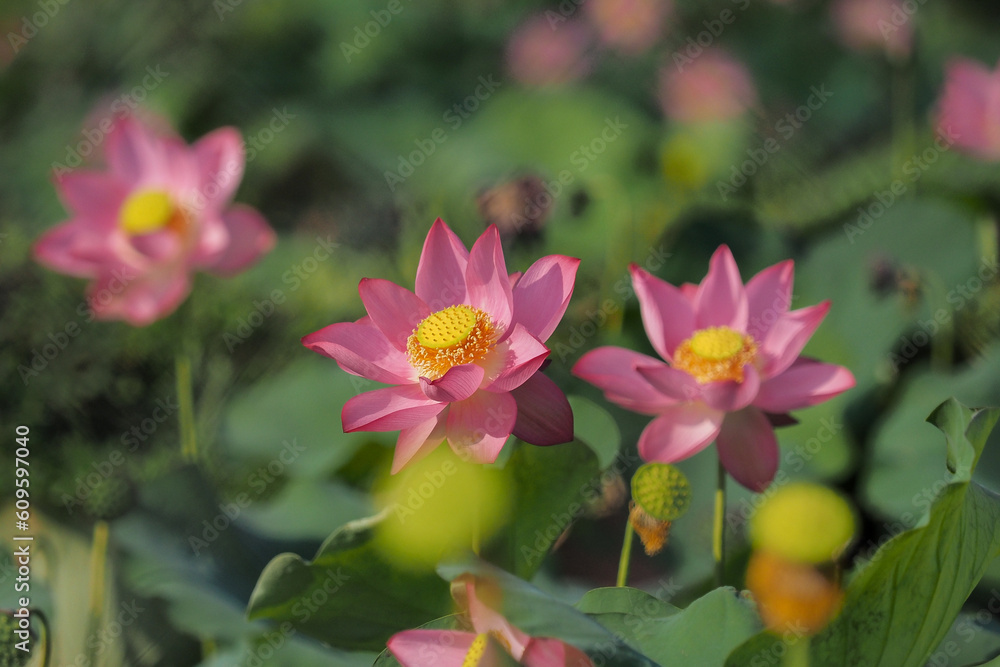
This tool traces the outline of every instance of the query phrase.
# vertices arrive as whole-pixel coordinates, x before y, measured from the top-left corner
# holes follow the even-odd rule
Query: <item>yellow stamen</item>
[[[743,367],[756,359],[757,346],[753,338],[726,327],[711,327],[694,332],[693,336],[681,343],[674,353],[673,366],[690,374],[700,383],[704,383],[731,380],[742,382],[744,378]]]
[[[128,197],[120,209],[119,218],[120,224],[125,231],[132,235],[142,235],[158,231],[167,227],[176,228],[183,225],[183,212],[175,206],[169,194],[165,192],[156,190],[143,190],[135,193]]]
[[[497,336],[489,315],[481,310],[463,305],[456,305],[431,314],[420,323],[407,340],[407,350],[410,362],[423,376],[433,380],[440,378],[453,366],[483,361],[495,342]]]
[[[461,667],[477,667],[480,661],[483,657],[487,648],[489,635],[485,634],[478,634],[472,643],[464,659]]]

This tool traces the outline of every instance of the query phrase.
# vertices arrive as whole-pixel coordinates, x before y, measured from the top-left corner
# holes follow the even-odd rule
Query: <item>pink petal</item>
[[[72,171],[53,181],[61,199],[68,209],[92,222],[97,226],[105,229],[117,227],[120,207],[130,192],[126,184],[107,174],[83,171]]]
[[[406,355],[391,345],[385,337],[368,319],[357,322],[335,323],[302,338],[302,344],[310,350],[334,359],[347,372],[373,380],[389,384],[410,384],[417,381],[416,373],[409,363]]]
[[[517,417],[513,430],[514,435],[527,443],[538,446],[546,446],[559,444],[571,441],[574,436],[574,423],[572,409],[563,391],[549,378],[539,371],[535,373],[525,382],[510,393],[517,403]]]
[[[158,184],[162,186],[170,181],[173,169],[166,141],[133,117],[129,116],[117,122],[105,139],[105,156],[112,172],[126,182],[134,185],[149,184]]]
[[[636,370],[646,381],[662,394],[678,402],[689,402],[697,400],[701,397],[702,386],[689,374],[661,363],[654,366],[638,366]]]
[[[432,314],[424,302],[412,292],[387,280],[363,278],[359,284],[359,294],[373,323],[383,332],[388,340],[398,349],[405,352],[407,348],[407,340],[423,319]]]
[[[468,606],[468,613],[474,629],[479,634],[492,634],[501,638],[509,644],[509,653],[519,662],[531,637],[515,627],[500,613],[481,600],[478,589],[491,586],[492,582],[472,576],[465,576],[466,601]]]
[[[674,349],[693,334],[695,323],[694,310],[690,302],[679,289],[651,275],[633,263],[630,268],[633,283],[640,306],[644,326],[648,337],[654,348],[663,359],[671,360]]]
[[[505,341],[497,346],[498,368],[492,372],[500,372],[485,389],[494,392],[505,392],[510,391],[519,386],[539,369],[549,353],[548,348],[527,331],[521,324],[515,324]]]
[[[436,401],[450,403],[467,399],[479,388],[484,376],[484,368],[475,364],[466,364],[452,367],[439,379],[431,381],[424,377],[420,377],[419,381],[424,394],[429,398]]]
[[[470,648],[476,637],[475,633],[446,630],[425,630],[415,629],[397,633],[388,640],[387,646],[402,667],[426,667],[431,664],[442,667],[461,667]]]
[[[745,288],[748,301],[748,323],[746,332],[757,341],[763,341],[774,324],[788,312],[791,303],[794,272],[794,262],[789,259],[761,271],[748,281]]]
[[[523,325],[532,334],[544,342],[553,332],[567,309],[573,290],[576,273],[581,260],[559,255],[550,255],[537,260],[524,274],[513,289],[514,321]]]
[[[1000,83],[991,71],[976,61],[965,59],[954,59],[947,67],[938,128],[940,133],[953,139],[956,145],[981,159],[988,160],[1000,160],[1000,128],[996,127],[996,114],[1000,104]]]
[[[413,426],[401,430],[394,452],[391,470],[391,474],[396,474],[407,464],[421,459],[439,446],[444,440],[446,436],[446,422],[448,410],[446,407],[440,414]]]
[[[708,446],[718,434],[725,413],[711,409],[701,403],[668,406],[645,428],[639,438],[638,449],[641,457],[648,462],[672,463],[688,458]]]
[[[767,379],[777,376],[791,366],[825,317],[830,307],[830,302],[826,301],[819,304],[789,312],[774,325],[759,349],[764,360],[763,377]]]
[[[855,378],[849,370],[841,366],[819,362],[811,359],[800,357],[783,373],[763,383],[753,405],[767,412],[780,414],[821,403],[855,386]]]
[[[211,261],[207,268],[214,273],[227,277],[240,273],[254,263],[262,256],[270,251],[276,245],[276,235],[261,215],[253,208],[243,205],[234,205],[222,214],[222,220],[228,233],[228,244]]]
[[[766,416],[755,408],[751,407],[727,415],[716,440],[720,459],[724,467],[736,481],[752,491],[761,492],[768,486],[775,476],[779,463],[779,453],[777,441],[771,424]]]
[[[45,232],[35,243],[32,250],[36,260],[45,266],[56,271],[79,277],[94,277],[103,263],[81,255],[77,252],[81,238],[90,233],[83,222],[74,220],[59,225]]]
[[[444,409],[445,405],[427,398],[417,384],[388,387],[363,393],[348,400],[342,411],[343,432],[366,431],[393,431],[408,428],[436,416]]]
[[[757,396],[761,383],[758,371],[751,365],[747,364],[743,367],[744,378],[743,382],[728,381],[712,382],[702,385],[702,396],[706,404],[715,409],[727,412],[740,410],[751,404]]]
[[[572,369],[572,373],[604,391],[607,399],[627,409],[646,414],[658,414],[665,408],[676,403],[676,399],[662,393],[653,387],[638,371],[639,367],[667,367],[661,360],[626,349],[613,346],[604,346],[588,352],[581,357]]]
[[[232,198],[243,177],[245,158],[242,138],[239,131],[231,127],[224,127],[213,131],[199,139],[192,147],[197,165],[198,177],[198,206],[216,211],[221,210]]]
[[[521,663],[527,667],[593,667],[593,663],[585,653],[573,646],[559,640],[551,638],[531,638],[521,659]]]
[[[442,220],[438,217],[427,235],[417,269],[415,284],[415,292],[428,306],[433,313],[450,306],[465,303],[467,299],[466,274],[469,254],[462,242]]]
[[[99,319],[122,319],[137,327],[146,326],[172,313],[187,296],[191,288],[189,277],[183,267],[175,266],[162,267],[146,271],[123,265],[116,267],[107,267],[88,290],[88,301]]]
[[[477,240],[470,251],[468,266],[466,272],[466,280],[469,304],[490,314],[495,325],[506,327],[512,323],[513,298],[498,230],[495,225],[491,225]]]
[[[512,432],[516,419],[517,405],[510,393],[495,393],[484,391],[479,391],[464,401],[451,403],[447,420],[447,435],[449,444],[458,456],[465,460],[477,463],[493,463],[500,451]]]
[[[700,285],[696,298],[696,325],[698,329],[724,326],[743,333],[746,329],[748,317],[748,300],[736,262],[728,246],[722,244],[712,256],[708,273]]]

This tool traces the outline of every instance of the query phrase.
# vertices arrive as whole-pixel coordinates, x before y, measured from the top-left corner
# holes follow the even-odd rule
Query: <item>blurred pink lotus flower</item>
[[[54,182],[63,202],[72,214],[71,219],[43,234],[33,247],[37,261],[57,271],[91,279],[87,297],[96,316],[102,319],[122,319],[135,326],[145,326],[173,312],[191,291],[191,273],[202,269],[225,277],[241,272],[274,247],[276,236],[258,211],[243,205],[229,205],[242,176],[245,161],[242,138],[236,128],[219,128],[189,147],[175,135],[159,135],[130,117],[117,123],[103,141],[107,171],[71,171]]]
[[[603,390],[608,400],[636,412],[656,416],[639,437],[638,448],[643,460],[670,463],[686,459],[716,441],[721,462],[738,482],[754,491],[763,491],[773,478],[778,468],[778,447],[771,423],[790,423],[787,413],[831,398],[855,385],[854,376],[845,368],[800,356],[800,352],[828,312],[829,302],[789,312],[793,277],[793,261],[786,261],[763,270],[744,285],[729,247],[721,245],[711,258],[710,269],[701,284],[674,287],[634,265],[630,269],[647,335],[656,351],[667,362],[619,347],[601,347],[582,356],[572,372]]]
[[[720,121],[736,118],[756,103],[757,94],[750,74],[743,64],[733,58],[726,52],[716,48],[708,48],[696,58],[680,57],[662,69],[660,79],[660,101],[665,114],[671,119],[680,122]]]
[[[591,61],[587,53],[591,40],[590,29],[583,22],[567,19],[555,12],[549,12],[551,16],[537,15],[516,29],[510,38],[506,52],[507,66],[513,78],[524,85],[541,87],[568,83],[584,77],[591,70]]]
[[[674,8],[672,0],[588,0],[584,7],[591,22],[595,27],[601,41],[606,45],[628,55],[640,54],[650,49],[663,34],[664,22],[673,14]]]
[[[477,590],[488,587],[488,583],[469,574],[454,582],[453,587],[464,585],[465,610],[473,628],[472,632],[445,630],[408,630],[393,635],[387,644],[394,657],[404,667],[464,667],[468,665],[483,667],[506,664],[510,659],[502,660],[504,652],[520,664],[529,667],[593,667],[593,663],[584,652],[560,640],[552,638],[533,638],[512,625],[503,616],[488,605]]]
[[[843,44],[853,50],[861,52],[874,49],[884,50],[889,56],[896,58],[907,58],[910,52],[912,40],[911,16],[903,8],[903,4],[898,0],[837,0],[831,7],[832,16],[837,35]]]
[[[357,321],[333,324],[302,338],[306,347],[334,359],[347,372],[394,386],[356,395],[345,404],[342,413],[343,431],[400,431],[391,470],[393,474],[446,441],[459,456],[481,464],[494,461],[511,433],[534,445],[554,445],[573,439],[573,415],[563,392],[539,370],[550,352],[544,344],[567,309],[579,260],[557,255],[540,258],[523,274],[508,275],[497,228],[491,225],[469,250],[440,218],[428,232],[417,270],[414,292],[383,279],[362,279],[358,291],[369,315]]]
[[[1000,63],[994,71],[973,60],[959,58],[950,62],[947,68],[944,90],[940,103],[938,126],[939,134],[954,138],[954,143],[965,152],[986,161],[1000,161]]]

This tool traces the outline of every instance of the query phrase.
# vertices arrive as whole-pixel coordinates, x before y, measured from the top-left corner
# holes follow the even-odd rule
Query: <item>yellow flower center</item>
[[[480,633],[476,636],[469,649],[462,663],[462,667],[477,667],[480,661],[483,657],[488,643],[488,635]]]
[[[422,321],[407,340],[407,351],[411,365],[419,371],[422,376],[435,380],[441,377],[453,366],[483,361],[495,342],[496,332],[488,314],[478,309],[463,305],[456,305],[431,314]]]
[[[756,357],[757,346],[753,338],[726,327],[710,327],[695,332],[693,336],[682,342],[674,352],[673,366],[690,374],[700,383],[734,380],[741,383],[744,379],[743,370],[744,365],[753,362]]]
[[[128,197],[119,212],[119,222],[124,231],[132,235],[140,235],[152,233],[168,227],[180,231],[184,224],[184,213],[176,206],[168,193],[156,190],[143,190],[135,193]]]

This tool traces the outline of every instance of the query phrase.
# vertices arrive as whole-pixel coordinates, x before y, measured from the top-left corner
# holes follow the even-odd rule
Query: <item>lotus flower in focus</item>
[[[847,369],[800,356],[801,351],[829,310],[828,302],[790,312],[794,264],[790,260],[767,268],[744,285],[729,247],[721,246],[713,255],[708,273],[700,285],[674,287],[634,265],[630,268],[646,332],[660,359],[619,347],[602,347],[586,353],[577,363],[572,372],[602,389],[608,400],[628,409],[655,417],[643,431],[637,444],[643,460],[670,463],[686,459],[716,441],[722,464],[737,481],[756,492],[765,489],[777,472],[779,453],[772,423],[789,422],[788,412],[820,403],[855,385],[854,377]]]
[[[573,416],[564,393],[539,370],[550,352],[544,343],[559,322],[569,303],[579,260],[557,255],[542,257],[521,275],[507,272],[497,227],[491,225],[469,250],[440,218],[428,233],[417,270],[414,292],[384,279],[362,279],[358,291],[369,315],[355,322],[336,323],[302,338],[306,347],[336,360],[345,371],[393,386],[357,395],[346,403],[341,414],[344,431],[400,431],[392,467],[394,474],[409,462],[427,454],[446,440],[459,457],[477,463],[493,462],[511,433],[535,446],[565,443],[573,438]]]
[[[453,587],[459,588],[473,632],[445,630],[408,630],[395,634],[388,642],[388,648],[403,667],[490,667],[509,663],[509,657],[528,667],[593,667],[593,663],[582,651],[560,640],[551,638],[533,638],[515,627],[485,601],[492,591],[488,581],[467,575],[454,582]]]
[[[938,126],[940,133],[951,138],[960,149],[983,160],[992,161],[1000,160],[1000,65],[992,71],[976,61],[965,59],[954,59],[947,68],[944,90],[940,104],[940,112]]]
[[[72,218],[44,234],[33,247],[37,261],[57,271],[90,279],[88,300],[97,317],[104,319],[122,319],[136,326],[145,326],[173,312],[190,292],[192,272],[202,270],[229,277],[246,269],[274,246],[276,236],[261,215],[249,206],[231,205],[231,199],[241,179],[245,161],[242,138],[234,128],[217,129],[189,147],[174,135],[158,134],[132,117],[116,124],[103,142],[106,171],[74,171],[60,176],[55,185]]]
[[[663,67],[660,79],[660,101],[666,116],[674,121],[688,123],[731,120],[737,118],[756,103],[757,95],[751,76],[745,66],[721,49],[709,48],[695,58],[682,58]]]

